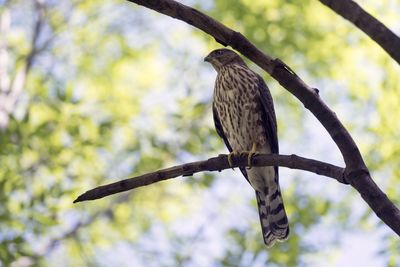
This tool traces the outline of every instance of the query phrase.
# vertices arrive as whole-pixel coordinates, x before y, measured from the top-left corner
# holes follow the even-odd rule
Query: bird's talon
[[[234,151],[229,154],[228,155],[228,161],[229,165],[232,169],[233,170],[234,170],[232,156],[234,156],[238,154],[236,153],[238,152]]]
[[[256,149],[256,143],[253,143],[252,146],[251,151],[249,151],[248,156],[248,165],[247,169],[250,170],[252,167],[252,160],[253,156],[257,154]]]
[[[248,156],[248,165],[247,169],[250,170],[252,167],[252,160],[253,156],[257,153],[254,153],[250,152]]]

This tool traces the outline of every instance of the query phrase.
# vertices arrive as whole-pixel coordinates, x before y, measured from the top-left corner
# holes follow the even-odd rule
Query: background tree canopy
[[[77,195],[95,186],[172,165],[206,158],[227,152],[215,132],[212,120],[211,103],[215,71],[203,61],[204,56],[219,45],[208,36],[180,22],[123,1],[102,1],[0,0],[0,201],[0,266],[385,266],[400,266],[400,243],[397,237],[377,219],[355,191],[332,180],[311,174],[281,168],[282,190],[292,231],[288,241],[267,250],[262,241],[253,190],[237,170],[214,174],[203,174],[165,182],[91,202],[72,205]],[[357,142],[375,180],[396,204],[400,205],[400,123],[400,78],[398,66],[383,50],[352,25],[315,0],[293,1],[210,0],[206,1],[188,0],[183,2],[194,6],[243,34],[263,50],[284,60],[310,84],[320,89],[320,94],[345,124]],[[250,66],[264,76],[274,96],[277,113],[281,153],[294,153],[342,165],[341,156],[326,132],[298,101],[255,66]],[[383,0],[379,1],[359,1],[363,7],[399,34],[400,2]]]

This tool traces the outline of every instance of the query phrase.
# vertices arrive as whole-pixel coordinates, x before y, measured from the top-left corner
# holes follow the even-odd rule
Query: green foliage
[[[8,123],[0,132],[0,266],[10,266],[160,266],[322,266],[318,259],[333,259],[335,250],[340,248],[342,237],[361,230],[368,235],[378,228],[383,231],[380,259],[390,266],[399,266],[399,242],[385,226],[379,226],[374,214],[361,204],[363,200],[349,189],[313,175],[286,171],[281,172],[281,182],[291,228],[289,240],[267,250],[262,241],[255,200],[250,188],[237,171],[198,175],[161,183],[89,203],[71,204],[77,195],[95,186],[179,163],[203,159],[225,151],[213,128],[210,104],[215,73],[201,61],[205,54],[217,45],[207,37],[181,23],[130,4],[113,1],[105,3],[91,1],[63,1],[62,5],[44,0],[44,15],[38,40],[32,44],[33,32],[38,15],[37,6],[28,1],[9,1],[0,7],[0,16],[12,18],[1,33],[8,60],[6,71],[0,70],[0,84],[8,79],[13,80],[26,67],[28,54],[35,48],[32,67],[28,68],[22,90],[10,114]],[[222,22],[240,31],[264,51],[285,61],[310,84],[319,88],[321,95],[350,129],[378,183],[396,203],[400,203],[398,184],[400,180],[399,166],[398,122],[400,92],[398,68],[384,52],[359,31],[316,1],[238,1],[216,0],[208,6],[200,1],[191,1]],[[282,153],[295,153],[341,164],[339,154],[299,103],[276,83],[264,75],[273,93],[277,110]],[[397,19],[395,7],[388,11],[389,1],[367,7],[371,12],[387,19],[388,23]],[[320,241],[321,232],[329,237]]]

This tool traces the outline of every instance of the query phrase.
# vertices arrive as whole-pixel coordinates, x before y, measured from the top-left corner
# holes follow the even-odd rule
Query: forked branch
[[[307,85],[292,69],[279,59],[274,59],[270,56],[265,54],[240,33],[232,30],[221,23],[195,9],[182,4],[173,0],[127,0],[129,1],[149,8],[166,15],[183,21],[201,30],[215,38],[218,42],[226,46],[228,45],[235,49],[266,71],[286,89],[301,101],[307,109],[309,109],[325,128],[338,147],[346,164],[345,173],[346,180],[360,193],[362,197],[381,220],[400,236],[400,211],[388,198],[384,192],[380,189],[372,179],[358,148],[351,136],[332,110],[325,104],[319,96],[318,90]]]
[[[349,133],[330,108],[319,97],[318,90],[309,86],[289,67],[279,59],[274,59],[261,51],[240,33],[232,30],[215,20],[197,10],[172,0],[128,0],[174,18],[181,20],[213,36],[218,42],[226,46],[228,45],[235,49],[266,71],[286,89],[299,99],[307,109],[309,109],[325,128],[340,150],[346,165],[346,169],[336,169],[335,173],[341,173],[342,181],[347,181],[357,190],[375,213],[385,223],[400,236],[400,211],[388,198],[373,181],[357,146]],[[136,182],[128,179],[108,186],[91,190],[86,194],[90,195],[97,192],[121,192],[121,188],[127,188]],[[157,171],[156,176],[167,179],[166,173],[177,170],[173,169],[165,169],[160,175]],[[145,174],[141,179],[138,186],[152,183]],[[182,174],[190,175],[195,172],[182,169]],[[290,162],[284,160],[280,165],[277,161],[270,165],[284,166],[283,162]],[[77,199],[76,202],[86,200],[82,197]],[[123,183],[128,183],[129,186],[125,187]],[[308,171],[311,165],[306,165]],[[225,169],[221,167],[215,170]],[[276,155],[273,157],[283,157]]]

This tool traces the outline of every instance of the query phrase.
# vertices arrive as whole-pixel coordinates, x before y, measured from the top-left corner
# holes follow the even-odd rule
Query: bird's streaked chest
[[[234,149],[248,149],[252,142],[263,143],[265,142],[259,138],[264,138],[263,127],[259,127],[261,123],[261,115],[259,111],[260,108],[258,82],[258,76],[248,68],[238,65],[225,67],[219,71],[215,85],[214,96],[214,105],[218,113],[219,118],[224,131],[229,141]]]
[[[258,92],[257,87],[258,78],[256,74],[249,69],[245,67],[238,65],[232,65],[234,66],[224,67],[218,73],[215,85],[214,96],[214,100],[217,104],[224,105],[229,105],[231,109],[235,109],[236,111],[243,112],[243,110],[247,110],[251,109],[251,106],[255,104],[255,101],[258,96]]]

